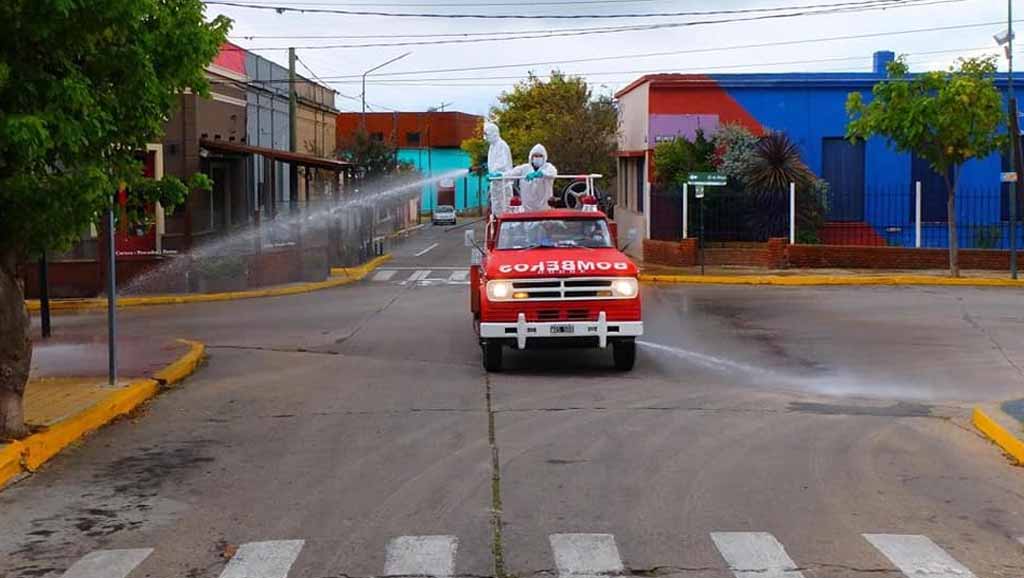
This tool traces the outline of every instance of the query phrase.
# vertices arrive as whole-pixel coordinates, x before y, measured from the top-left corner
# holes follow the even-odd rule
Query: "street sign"
[[[1012,183],[1018,181],[1018,176],[1016,172],[1001,172],[1001,182],[1006,183]]]
[[[692,172],[688,174],[688,184],[702,186],[726,186],[728,180],[726,175],[710,172]]]

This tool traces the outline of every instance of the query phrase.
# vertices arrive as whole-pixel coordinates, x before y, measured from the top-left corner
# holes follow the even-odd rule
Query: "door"
[[[927,161],[915,155],[912,158],[911,170],[912,192],[919,180],[922,184],[922,222],[946,222],[948,211],[947,199],[948,201],[947,186],[944,177],[936,172]],[[910,210],[914,210],[912,203]]]
[[[865,181],[864,177],[865,165],[865,153],[864,142],[852,143],[844,138],[824,138],[823,143],[823,177],[830,185],[827,221],[859,222],[864,220]]]

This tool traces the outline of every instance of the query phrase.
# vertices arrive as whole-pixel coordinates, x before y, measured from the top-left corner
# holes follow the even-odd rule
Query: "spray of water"
[[[292,244],[293,232],[300,229],[304,238],[325,238],[329,227],[345,219],[347,215],[359,210],[413,198],[421,192],[424,186],[446,179],[456,179],[467,174],[467,169],[459,169],[434,176],[404,181],[399,184],[364,182],[340,199],[327,199],[317,208],[308,207],[293,214],[286,208],[273,219],[262,222],[259,227],[250,226],[233,231],[196,247],[187,253],[178,254],[166,260],[162,265],[134,278],[130,283],[119,289],[119,293],[132,294],[150,290],[155,287],[179,286],[194,263],[219,257],[240,256],[253,253],[257,247],[263,249]]]
[[[736,377],[755,384],[800,390],[829,396],[911,400],[918,401],[933,401],[938,398],[931,389],[922,384],[904,383],[895,383],[885,380],[870,380],[840,372],[823,371],[810,375],[793,372],[782,372],[690,350],[646,341],[637,341],[637,344],[645,348],[666,353],[713,372]]]

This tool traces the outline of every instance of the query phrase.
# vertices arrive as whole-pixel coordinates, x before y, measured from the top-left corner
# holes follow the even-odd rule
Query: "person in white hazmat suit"
[[[548,156],[545,148],[542,144],[537,144],[531,149],[528,163],[514,167],[504,176],[521,177],[519,191],[524,211],[529,212],[546,210],[550,208],[548,202],[553,195],[554,178],[558,173],[556,167],[548,162]]]
[[[503,173],[512,169],[513,165],[511,153],[509,146],[501,137],[499,128],[496,124],[488,122],[484,126],[484,137],[489,146],[487,158],[488,178],[498,177]],[[512,194],[512,182],[504,180],[494,180],[489,182],[489,195],[491,211],[493,215],[499,216],[507,211]]]

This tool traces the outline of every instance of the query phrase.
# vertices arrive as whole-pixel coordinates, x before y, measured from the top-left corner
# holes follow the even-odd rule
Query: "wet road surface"
[[[789,288],[644,286],[646,333],[633,373],[614,373],[609,351],[544,351],[507,354],[507,372],[485,375],[468,317],[462,232],[429,227],[398,249],[395,260],[358,285],[291,297],[122,311],[122,339],[142,341],[153,335],[202,339],[209,345],[209,361],[194,377],[155,400],[140,418],[111,425],[0,495],[0,575],[7,577],[351,577],[424,575],[490,577],[629,575],[818,577],[839,576],[1020,577],[1024,569],[1024,475],[966,425],[968,403],[1010,398],[1024,389],[1024,309],[1014,291],[960,288]],[[102,313],[54,317],[56,334],[102,334]]]

